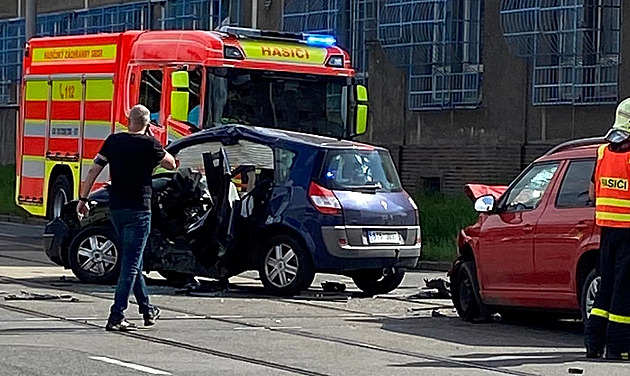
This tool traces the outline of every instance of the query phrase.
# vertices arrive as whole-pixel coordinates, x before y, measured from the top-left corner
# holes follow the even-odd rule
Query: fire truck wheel
[[[47,208],[47,218],[52,219],[59,217],[62,209],[65,204],[72,199],[72,191],[71,184],[69,178],[65,175],[60,175],[55,179],[50,191],[50,195],[48,199]]]
[[[120,263],[121,255],[115,239],[113,228],[106,226],[92,226],[81,231],[72,242],[69,251],[69,262],[71,268],[76,277],[83,282],[105,284],[116,283],[120,272]]]

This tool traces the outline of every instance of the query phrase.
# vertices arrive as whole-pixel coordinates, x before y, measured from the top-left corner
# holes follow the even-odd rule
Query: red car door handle
[[[576,225],[576,229],[580,230],[584,230],[588,228],[588,226],[585,222],[581,221]]]
[[[532,225],[527,225],[523,226],[523,228],[524,232],[529,233],[529,232],[533,232],[534,228]]]

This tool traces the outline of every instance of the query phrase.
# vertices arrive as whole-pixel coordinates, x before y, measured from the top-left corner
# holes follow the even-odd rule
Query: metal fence
[[[73,35],[153,29],[214,29],[223,24],[238,24],[242,18],[241,1],[235,0],[167,0],[163,1],[142,1],[71,11],[38,15],[38,36],[49,36]],[[23,47],[25,43],[25,25],[24,18],[16,19],[0,20],[0,105],[14,104],[18,102],[19,88],[22,66]]]
[[[578,105],[613,104],[618,101],[618,89],[621,46],[621,0],[503,0],[501,6],[501,15],[503,32],[511,49],[520,56],[530,59],[532,67],[532,102],[536,105]]]

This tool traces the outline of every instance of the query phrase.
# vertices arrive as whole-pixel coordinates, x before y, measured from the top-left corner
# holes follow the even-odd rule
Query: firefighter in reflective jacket
[[[598,158],[591,186],[590,193],[596,204],[596,224],[601,227],[600,255],[599,266],[601,277],[600,289],[585,327],[585,342],[588,358],[597,358],[605,354],[606,359],[629,360],[630,340],[630,191],[629,187],[630,175],[630,98],[623,101],[617,108],[616,122],[606,136],[608,143],[598,148]]]

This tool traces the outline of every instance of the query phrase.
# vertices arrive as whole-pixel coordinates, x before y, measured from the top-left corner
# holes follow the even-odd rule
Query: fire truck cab
[[[59,37],[35,38],[30,41],[25,51],[20,112],[17,130],[17,164],[16,203],[30,213],[38,216],[57,217],[64,203],[77,197],[82,182],[105,138],[112,133],[126,130],[128,109],[139,102],[151,110],[151,133],[164,144],[200,130],[223,124],[239,124],[292,130],[349,139],[366,131],[367,117],[367,93],[365,87],[356,85],[348,54],[336,45],[333,36],[288,33],[226,27],[218,31],[130,31],[121,33]],[[110,176],[104,172],[95,186],[103,185]]]

